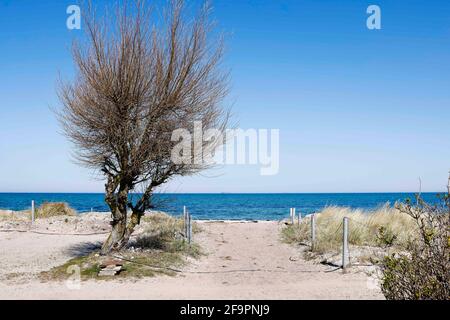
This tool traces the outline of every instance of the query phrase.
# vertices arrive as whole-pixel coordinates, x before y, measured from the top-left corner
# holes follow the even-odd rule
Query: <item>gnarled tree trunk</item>
[[[118,177],[110,177],[105,187],[106,191],[106,195],[105,200],[109,207],[110,207],[112,219],[111,223],[112,229],[110,234],[102,246],[101,253],[105,255],[113,251],[117,251],[123,248],[127,244],[123,242],[127,227],[127,215],[128,195],[129,189],[125,182],[118,182]],[[114,192],[119,184],[119,190],[117,194]]]
[[[126,229],[126,212],[125,215],[125,219],[115,220],[111,221],[112,228],[111,232],[106,240],[103,245],[101,251],[102,255],[107,255],[113,251],[117,251],[123,248],[123,239],[125,235]]]
[[[126,180],[119,182],[119,176],[114,177],[110,176],[108,182],[105,186],[106,194],[105,200],[111,209],[112,221],[111,220],[112,229],[110,234],[102,246],[101,253],[106,255],[114,251],[118,251],[122,249],[127,245],[136,226],[140,224],[141,217],[145,214],[146,209],[150,208],[150,200],[152,193],[154,187],[165,182],[165,179],[154,181],[149,185],[144,193],[136,204],[134,205],[128,201],[129,189],[130,191],[129,184]],[[129,220],[128,217],[127,208],[132,208],[132,213]],[[118,187],[119,191],[115,194]]]
[[[134,211],[131,215],[127,226],[127,212],[120,212],[120,219],[116,220],[113,219],[111,223],[112,229],[110,234],[104,243],[101,251],[104,256],[114,251],[118,251],[125,247],[128,243],[133,232],[136,226],[140,224],[140,220],[144,213],[139,211]],[[118,215],[116,212],[116,218]]]

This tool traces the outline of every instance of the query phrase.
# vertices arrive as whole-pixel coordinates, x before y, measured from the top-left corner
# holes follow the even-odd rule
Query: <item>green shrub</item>
[[[377,245],[381,247],[392,247],[397,239],[397,235],[390,229],[384,226],[380,226],[378,229],[376,236],[377,241]]]
[[[382,277],[381,282],[381,289],[386,298],[392,300],[450,300],[450,252],[449,247],[450,215],[449,196],[444,199],[444,206],[430,206],[418,197],[418,205],[412,206],[410,201],[397,206],[400,211],[405,213],[412,217],[418,226],[418,235],[408,246],[406,252],[385,257],[382,261],[381,266]]]

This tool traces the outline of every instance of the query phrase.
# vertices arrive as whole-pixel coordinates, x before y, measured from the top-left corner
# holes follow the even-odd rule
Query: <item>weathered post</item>
[[[348,217],[344,217],[343,220],[343,238],[342,265],[343,270],[345,271],[348,266],[349,262],[349,258],[348,239]]]
[[[184,226],[183,224],[184,230],[184,237],[186,240],[188,236],[187,232],[188,234],[188,230],[187,223],[188,223],[187,218],[187,211],[186,206],[183,206],[183,218]]]
[[[449,172],[448,187],[447,185],[448,191],[447,205],[448,204],[450,204],[450,172]],[[449,209],[448,207],[449,211],[449,217],[450,215],[450,205],[448,205]]]
[[[315,250],[316,234],[316,216],[317,215],[313,214],[311,216],[311,251],[313,251]]]
[[[191,243],[193,239],[192,240],[193,236],[193,233],[192,218],[191,214],[189,212],[189,243]]]
[[[448,194],[450,197],[450,171],[449,173],[448,186],[447,185],[448,190]]]
[[[32,224],[34,224],[35,220],[35,202],[36,201],[32,200],[31,205],[31,216]]]
[[[294,225],[295,219],[296,210],[295,208],[291,208],[291,224]]]
[[[301,223],[302,217],[301,216],[301,212],[299,212],[297,217],[298,219],[297,218],[298,222],[298,225],[302,224]]]
[[[190,213],[188,211],[187,216],[188,223],[187,226],[188,224],[187,231],[188,239],[188,243],[191,244],[192,238],[192,218]]]

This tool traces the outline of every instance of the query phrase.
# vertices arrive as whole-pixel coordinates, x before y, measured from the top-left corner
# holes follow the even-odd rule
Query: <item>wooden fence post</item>
[[[449,172],[448,187],[447,185],[448,191],[448,196],[449,198],[447,199],[447,203],[450,203],[450,172]],[[449,207],[449,216],[450,214],[450,205]]]
[[[295,208],[291,208],[291,224],[294,225],[295,219],[296,210]]]
[[[297,217],[298,219],[297,218],[298,222],[298,226],[299,225],[301,224],[302,216],[301,218],[301,213],[300,210]]]
[[[183,216],[184,226],[183,224],[184,230],[184,237],[186,240],[188,236],[187,232],[188,228],[187,227],[187,213],[186,206],[183,206]]]
[[[316,237],[316,218],[315,214],[312,214],[311,217],[311,251],[314,251],[315,247]]]
[[[343,233],[342,260],[342,267],[344,271],[345,271],[349,264],[349,257],[348,238],[348,217],[344,217],[343,220]]]
[[[32,200],[31,205],[31,216],[32,224],[34,224],[35,220],[35,202],[36,201]]]
[[[188,211],[187,215],[188,219],[188,231],[187,229],[188,233],[187,233],[188,235],[188,243],[191,244],[192,240],[192,217],[190,213]]]
[[[193,240],[193,232],[192,217],[190,213],[189,215],[189,228],[190,240],[190,244]]]
[[[449,173],[448,186],[447,187],[448,191],[448,195],[450,195],[450,171]]]

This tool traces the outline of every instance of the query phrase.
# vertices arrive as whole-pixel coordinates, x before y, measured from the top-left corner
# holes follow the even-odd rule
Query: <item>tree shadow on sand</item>
[[[86,256],[90,254],[95,251],[99,251],[101,249],[102,243],[103,242],[97,241],[95,242],[84,242],[73,245],[66,249],[66,253],[69,255],[76,257],[81,257]]]

